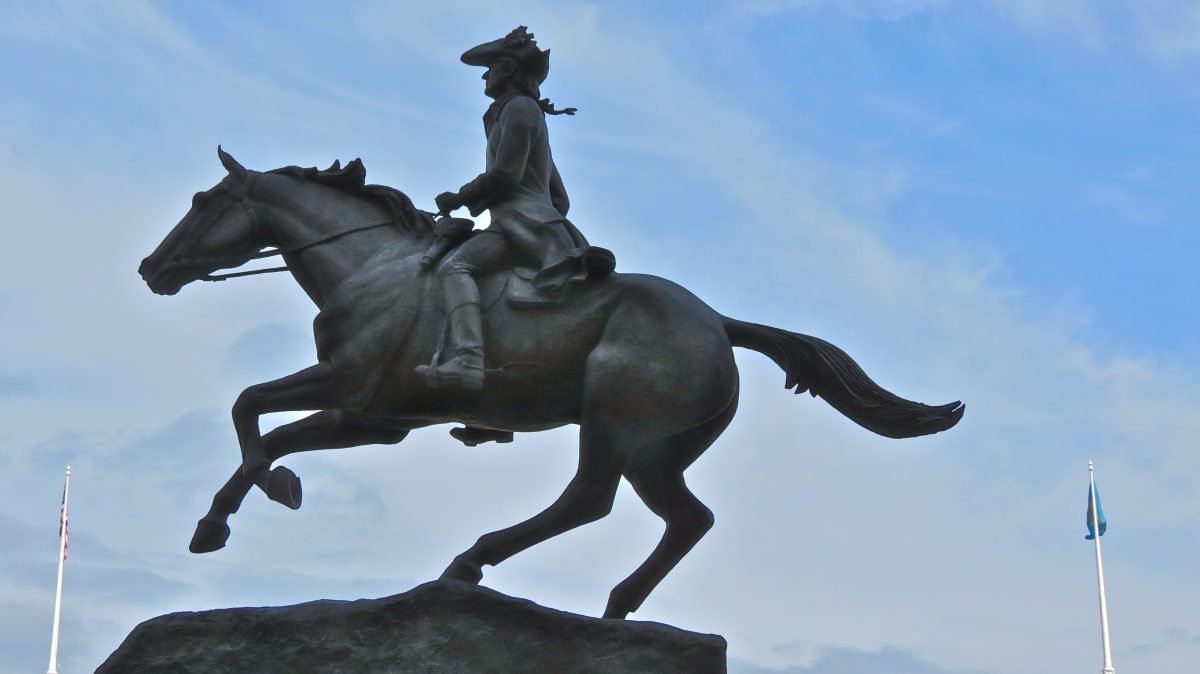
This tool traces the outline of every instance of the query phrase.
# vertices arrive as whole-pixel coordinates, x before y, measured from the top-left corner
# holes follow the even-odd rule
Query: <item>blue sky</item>
[[[457,62],[460,51],[525,23],[554,54],[544,94],[581,113],[549,120],[556,159],[572,198],[572,219],[594,242],[616,251],[620,270],[659,274],[683,284],[724,314],[819,336],[841,346],[884,386],[918,401],[966,400],[967,418],[949,434],[897,443],[869,435],[818,401],[781,392],[782,374],[758,354],[740,353],[742,407],[726,435],[687,473],[694,491],[716,512],[717,526],[633,617],[724,634],[736,673],[834,674],[861,669],[925,674],[1094,672],[1099,666],[1093,561],[1083,525],[1087,459],[1096,459],[1111,527],[1104,539],[1117,671],[1192,672],[1199,655],[1200,490],[1193,470],[1200,409],[1195,158],[1200,150],[1200,11],[1186,3],[761,0],[735,3],[481,3],[473,2],[224,4],[54,3],[0,9],[0,182],[6,207],[0,295],[0,495],[0,673],[28,671],[46,661],[54,580],[53,525],[64,464],[75,466],[62,657],[64,671],[93,669],[138,621],[169,611],[394,594],[433,577],[479,534],[511,524],[549,504],[574,471],[573,430],[519,437],[512,446],[463,449],[439,428],[416,432],[400,445],[303,456],[288,464],[305,479],[305,507],[293,513],[252,495],[234,519],[229,548],[203,557],[185,551],[194,524],[239,457],[226,410],[243,387],[311,365],[311,304],[287,277],[258,277],[153,297],[134,269],[187,209],[191,194],[219,181],[218,142],[254,170],[363,158],[370,181],[397,186],[422,206],[474,176],[483,164],[481,73]],[[488,569],[485,585],[548,605],[596,615],[612,586],[651,551],[660,523],[623,487],[612,516]]]

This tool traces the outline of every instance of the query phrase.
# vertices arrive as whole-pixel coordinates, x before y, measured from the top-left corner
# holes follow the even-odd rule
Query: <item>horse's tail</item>
[[[901,398],[880,387],[841,349],[821,339],[772,327],[722,317],[724,327],[733,346],[752,349],[769,357],[786,372],[785,388],[795,388],[796,395],[808,391],[814,396],[819,396],[852,421],[873,432],[891,438],[915,437],[939,432],[953,427],[963,416],[965,407],[960,401],[938,406],[931,406]]]

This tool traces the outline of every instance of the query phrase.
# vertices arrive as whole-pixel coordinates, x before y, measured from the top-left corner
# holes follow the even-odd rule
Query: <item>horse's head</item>
[[[185,285],[208,275],[215,270],[239,266],[247,262],[255,253],[268,244],[258,229],[256,214],[247,200],[259,175],[246,169],[218,146],[218,156],[229,174],[212,188],[194,195],[191,208],[150,256],[143,260],[138,271],[151,290],[157,294],[174,295]]]

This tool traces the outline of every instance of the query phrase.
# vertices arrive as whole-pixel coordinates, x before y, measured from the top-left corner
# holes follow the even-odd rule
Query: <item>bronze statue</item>
[[[191,209],[138,270],[153,292],[170,296],[192,281],[228,278],[214,273],[271,254],[281,254],[287,269],[319,308],[314,324],[318,363],[291,375],[245,389],[232,408],[243,460],[199,522],[189,549],[198,553],[221,549],[229,536],[228,519],[255,484],[273,500],[295,509],[301,505],[301,482],[289,469],[272,463],[294,452],[400,442],[412,428],[456,422],[502,435],[580,425],[579,471],[553,505],[523,523],[485,535],[452,561],[441,577],[479,583],[484,565],[494,565],[542,541],[608,514],[622,476],[667,526],[661,542],[641,566],[613,589],[603,616],[618,619],[637,609],[650,592],[711,527],[714,515],[686,488],[683,473],[725,430],[738,405],[738,375],[731,347],[751,348],[772,358],[786,373],[785,387],[819,396],[862,427],[888,437],[903,438],[939,432],[955,425],[965,410],[959,402],[933,407],[902,399],[877,386],[842,350],[818,338],[721,316],[684,288],[656,276],[609,272],[611,257],[591,255],[565,219],[566,201],[557,202],[548,144],[535,172],[538,215],[530,217],[508,187],[471,187],[438,198],[438,208],[448,212],[461,201],[475,210],[489,206],[504,238],[490,232],[470,238],[432,274],[427,273],[436,238],[463,238],[394,189],[365,184],[365,170],[358,160],[322,171],[290,167],[264,172],[247,170],[218,147],[227,174],[216,186],[195,196]],[[534,98],[517,93],[496,114],[521,113],[535,132],[545,131]],[[267,412],[322,410],[260,436],[258,418]],[[537,237],[550,230],[557,243],[540,248],[516,242],[511,225]],[[451,344],[451,367],[436,366],[435,353],[443,351],[448,308]],[[486,387],[480,384],[482,334],[487,334]],[[489,61],[488,87],[500,75],[495,61]],[[532,83],[544,72],[513,69]],[[462,386],[427,386],[430,369],[437,384],[453,381]],[[492,251],[501,249],[508,263],[493,262]]]

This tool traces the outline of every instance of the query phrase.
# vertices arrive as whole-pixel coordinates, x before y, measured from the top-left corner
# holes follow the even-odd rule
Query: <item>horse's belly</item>
[[[577,422],[580,417],[583,364],[592,347],[578,331],[571,335],[545,314],[525,312],[514,325],[497,326],[489,319],[485,332],[485,382],[483,391],[465,391],[457,387],[432,388],[416,371],[417,366],[430,363],[442,329],[441,316],[419,321],[387,376],[382,380],[366,411],[374,414],[419,421],[424,424],[457,423],[522,432],[546,430]]]

